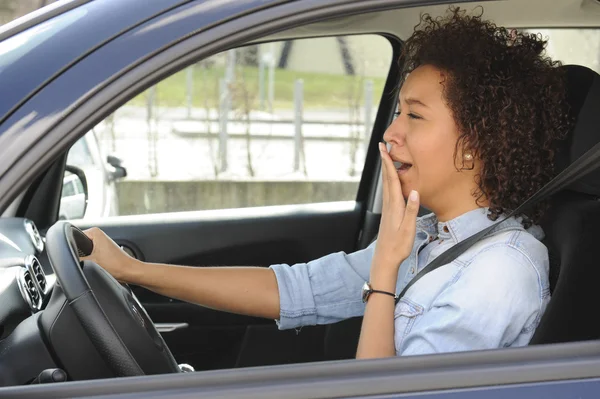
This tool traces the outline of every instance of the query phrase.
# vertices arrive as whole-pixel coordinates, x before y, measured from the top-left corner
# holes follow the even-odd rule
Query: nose
[[[386,130],[383,137],[384,141],[392,145],[399,146],[404,145],[404,141],[406,134],[406,125],[403,121],[405,115],[401,114],[393,120]]]

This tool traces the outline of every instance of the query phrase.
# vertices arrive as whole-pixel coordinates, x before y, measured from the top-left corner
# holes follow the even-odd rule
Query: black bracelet
[[[385,291],[377,290],[372,289],[372,288],[368,282],[365,282],[362,289],[362,299],[363,303],[367,303],[369,296],[373,293],[378,293],[387,295],[392,297],[395,299],[395,303],[397,304],[399,300],[399,296],[393,293]]]
[[[376,290],[372,290],[371,293],[378,293],[387,295],[393,297],[395,299],[396,299],[396,295],[393,293],[384,291]]]

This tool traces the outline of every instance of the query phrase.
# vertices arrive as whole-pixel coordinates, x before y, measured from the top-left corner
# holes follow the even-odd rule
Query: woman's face
[[[464,155],[459,151],[455,164],[454,153],[459,132],[451,111],[443,100],[443,85],[444,77],[439,69],[429,65],[423,65],[414,70],[407,78],[401,89],[399,99],[399,114],[384,134],[384,139],[391,147],[389,151],[392,160],[396,162],[397,171],[401,182],[403,195],[407,197],[411,190],[417,190],[420,194],[421,204],[437,213],[436,207],[446,207],[452,203],[470,198],[474,201],[471,193],[475,187],[474,177],[477,167],[470,171],[456,171],[463,165],[460,158]],[[475,166],[472,161],[465,162],[465,167]],[[399,162],[404,163],[401,168]]]

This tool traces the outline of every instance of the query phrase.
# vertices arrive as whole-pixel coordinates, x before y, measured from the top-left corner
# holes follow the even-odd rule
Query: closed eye
[[[413,113],[409,113],[407,114],[410,119],[423,119],[420,116]],[[401,115],[401,112],[397,111],[394,114],[394,118],[396,118]]]

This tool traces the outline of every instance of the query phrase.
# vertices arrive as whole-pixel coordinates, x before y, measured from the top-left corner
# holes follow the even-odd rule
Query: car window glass
[[[76,194],[84,194],[84,190],[83,185],[80,179],[79,178],[75,178],[77,179],[74,179],[73,183]]]
[[[62,192],[62,197],[72,196],[76,194],[75,192],[75,188],[72,181],[70,180],[66,180],[63,185]]]
[[[76,142],[71,148],[68,154],[67,159],[67,164],[78,167],[83,168],[94,165],[94,160],[90,151],[89,145],[85,141],[90,138],[83,137]]]
[[[123,161],[128,177],[111,179],[111,165],[102,165],[109,177],[104,182],[88,178],[89,204],[87,217],[99,217],[108,215],[90,215],[91,209],[103,209],[92,204],[101,198],[112,195],[118,199],[115,214],[126,215],[355,200],[373,122],[392,60],[392,47],[387,39],[375,34],[285,41],[249,46],[221,53],[199,62],[165,79],[131,100],[94,128],[101,153],[115,155]],[[69,163],[84,164],[88,153],[81,139],[69,152]]]
[[[530,29],[528,32],[537,33],[548,39],[547,53],[552,59],[561,61],[564,64],[573,64],[585,66],[599,73],[600,73],[600,29],[594,28],[583,29],[579,28],[554,28],[552,29]]]

